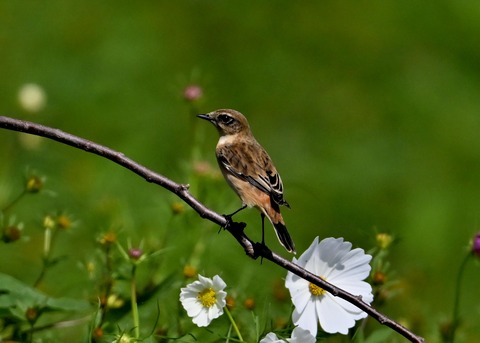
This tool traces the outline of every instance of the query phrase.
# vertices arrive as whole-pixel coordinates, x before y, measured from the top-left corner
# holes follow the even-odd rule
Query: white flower
[[[187,312],[188,316],[192,318],[193,323],[200,327],[208,326],[213,319],[217,318],[223,314],[223,309],[227,303],[225,299],[227,294],[223,289],[226,287],[226,283],[217,275],[212,279],[198,275],[199,280],[192,283],[181,289],[180,298],[182,305]]]
[[[369,274],[371,269],[369,263],[372,257],[364,253],[363,249],[358,248],[351,250],[352,244],[348,242],[344,242],[342,238],[327,238],[318,243],[318,236],[297,261],[294,257],[293,262],[330,283],[354,295],[360,295],[363,301],[369,304],[373,301],[372,289],[370,285],[363,281]],[[286,286],[290,292],[295,309],[292,315],[293,323],[308,331],[315,337],[317,333],[317,322],[325,332],[347,334],[349,329],[355,325],[355,321],[367,317],[366,313],[348,302],[327,292],[321,288],[289,272],[286,279]]]
[[[36,84],[32,83],[28,83],[23,85],[20,89],[18,93],[18,100],[22,108],[27,111],[33,113],[38,112],[44,108],[46,103],[46,96],[45,92],[42,87]]]
[[[315,343],[316,340],[314,336],[312,336],[310,332],[299,327],[295,327],[295,328],[292,332],[292,337],[285,340],[280,339],[273,333],[269,333],[265,338],[260,341],[260,343]]]

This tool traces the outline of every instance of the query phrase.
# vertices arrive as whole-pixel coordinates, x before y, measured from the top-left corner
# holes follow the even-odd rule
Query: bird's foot
[[[222,216],[225,218],[226,222],[226,224],[225,225],[220,228],[223,228],[225,230],[227,230],[233,226],[234,224],[234,223],[232,219],[232,215],[223,214]]]
[[[241,222],[237,222],[233,221],[232,216],[233,215],[229,215],[223,214],[225,215],[221,215],[226,219],[226,223],[221,228],[225,229],[226,230],[242,230],[246,227],[246,223]]]

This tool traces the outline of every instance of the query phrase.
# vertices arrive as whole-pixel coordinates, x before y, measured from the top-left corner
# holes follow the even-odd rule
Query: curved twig
[[[268,260],[310,282],[343,299],[353,304],[364,311],[379,322],[393,329],[412,342],[424,342],[423,338],[416,335],[408,329],[379,312],[368,304],[362,301],[361,297],[353,295],[331,284],[275,253],[262,244],[253,242],[244,232],[245,224],[229,221],[223,216],[207,207],[193,196],[188,190],[189,186],[185,184],[179,184],[135,162],[121,153],[96,143],[65,132],[60,130],[35,123],[2,116],[0,116],[0,128],[27,133],[51,139],[67,145],[101,156],[130,170],[143,178],[148,182],[154,183],[174,193],[196,211],[201,217],[219,225],[229,231],[243,248],[248,256],[254,259],[261,257]]]

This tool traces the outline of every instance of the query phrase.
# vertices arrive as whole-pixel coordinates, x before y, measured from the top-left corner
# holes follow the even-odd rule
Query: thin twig
[[[209,220],[223,227],[232,234],[245,251],[248,256],[254,259],[262,257],[295,274],[300,277],[353,304],[367,313],[378,322],[391,328],[412,342],[424,342],[423,338],[416,335],[408,329],[379,312],[363,301],[360,296],[353,295],[327,282],[297,265],[276,254],[262,244],[253,242],[244,232],[245,224],[229,221],[222,215],[208,208],[188,192],[188,185],[177,183],[135,162],[121,153],[96,143],[53,128],[31,122],[0,116],[0,127],[7,129],[31,134],[48,138],[71,146],[106,158],[115,163],[132,171],[143,178],[148,182],[154,183],[174,193],[196,211],[201,217]]]

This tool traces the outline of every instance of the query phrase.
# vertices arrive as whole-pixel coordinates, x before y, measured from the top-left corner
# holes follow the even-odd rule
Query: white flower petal
[[[199,283],[204,286],[204,288],[212,287],[213,286],[213,282],[212,279],[205,277],[199,274],[198,277],[199,279],[200,280],[193,283]]]
[[[316,254],[315,253],[318,243],[318,237],[316,237],[308,249],[299,257],[298,261],[294,258],[293,257],[293,262],[303,267],[308,270],[311,270],[306,266],[312,266],[310,265],[314,264],[313,258]]]
[[[372,288],[371,285],[366,282],[362,281],[352,281],[350,282],[343,282],[336,284],[336,286],[354,295],[360,295],[365,303],[370,304],[373,300]]]
[[[213,288],[217,291],[223,290],[227,286],[226,284],[220,276],[216,275],[215,275],[213,279]]]
[[[299,311],[303,311],[303,310],[307,305],[309,303],[312,301],[311,294],[307,286],[292,296],[292,301],[295,305],[296,307]]]
[[[335,333],[348,334],[348,330],[355,325],[355,319],[350,313],[346,311],[332,298],[333,296],[327,293],[326,298],[324,303],[323,301],[321,308],[317,309],[320,313],[319,314],[319,320],[322,328],[325,332],[330,333]]]
[[[364,253],[362,249],[351,249],[352,245],[341,238],[327,238],[318,243],[318,236],[306,251],[297,260],[293,258],[294,262],[338,287],[355,295],[359,295],[367,303],[373,302],[372,287],[363,280],[369,275],[371,268],[369,264],[371,256]],[[329,333],[337,333],[347,334],[349,329],[354,326],[356,320],[366,317],[366,313],[348,302],[329,293],[316,296],[311,294],[308,282],[288,272],[285,285],[289,290],[295,308],[292,315],[292,319],[295,325],[302,329],[307,330],[315,337],[319,323],[323,330]]]
[[[199,275],[199,280],[192,283],[181,289],[180,296],[180,300],[189,317],[191,317],[193,322],[199,327],[208,326],[212,320],[223,314],[223,308],[226,304],[225,300],[227,293],[222,290],[226,287],[225,283],[219,276],[215,276],[213,280]],[[215,293],[215,302],[212,306],[206,307],[198,297],[200,293],[207,289],[212,289]]]
[[[226,306],[226,299],[227,293],[223,291],[217,291],[216,294],[216,306],[220,307],[222,308]]]
[[[279,339],[275,334],[271,332],[272,333],[268,333],[259,343],[286,343],[286,341]]]
[[[187,286],[186,288],[182,288],[182,290],[193,292],[197,293],[209,287],[208,284],[205,284],[199,281],[195,281]]]
[[[295,327],[292,333],[291,339],[286,340],[290,343],[314,343],[316,342],[316,338],[311,334],[311,332],[300,327]]]
[[[292,292],[296,293],[301,291],[306,287],[308,287],[309,282],[290,272],[288,272],[286,277],[285,286]]]
[[[367,315],[366,313],[354,305],[345,300],[338,297],[334,297],[334,296],[330,294],[326,295],[329,296],[333,302],[334,302],[339,306],[345,311],[348,312],[353,319],[357,320],[365,318]]]
[[[199,312],[203,310],[203,306],[201,305],[197,299],[193,299],[189,298],[183,301],[182,304],[184,308],[187,312],[187,314],[191,317],[198,315]]]
[[[342,268],[337,267],[331,272],[329,276],[329,280],[333,281],[334,280],[341,280],[345,278],[350,279],[358,280],[362,280],[366,278],[369,274],[371,269],[370,265],[368,264],[371,260],[371,256],[364,253],[363,249],[354,249],[349,253],[344,256],[344,258],[337,264],[342,266]]]
[[[204,311],[202,311],[202,312],[192,318],[193,323],[200,327],[204,327],[209,325],[211,321],[208,317]]]
[[[315,337],[317,332],[318,326],[318,318],[315,306],[315,302],[309,302],[305,307],[302,312],[298,312],[296,307],[294,311],[293,310],[292,319],[294,325],[298,326],[305,330],[308,330]]]
[[[211,307],[207,309],[208,314],[208,318],[211,320],[218,318],[222,313],[223,315],[223,308],[220,308],[216,306],[211,306]]]

